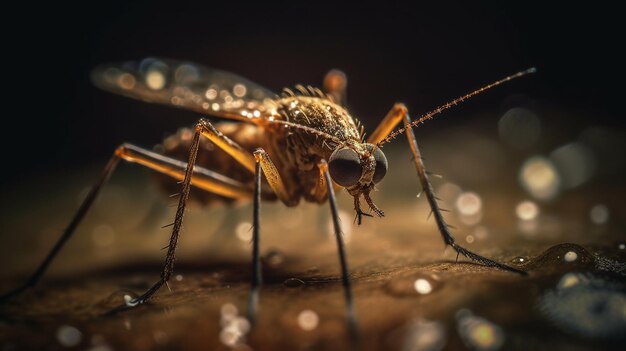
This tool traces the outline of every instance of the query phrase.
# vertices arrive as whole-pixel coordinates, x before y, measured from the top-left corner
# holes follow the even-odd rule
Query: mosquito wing
[[[242,77],[232,73],[188,62],[156,58],[147,58],[141,61],[107,64],[96,68],[92,73],[92,79],[95,85],[102,89],[125,96],[153,103],[163,104],[224,118],[248,121],[257,118],[263,118],[271,115],[271,100],[277,95],[267,89]]]

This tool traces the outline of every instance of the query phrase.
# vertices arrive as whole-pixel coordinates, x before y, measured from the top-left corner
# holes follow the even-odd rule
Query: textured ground
[[[249,222],[252,209],[245,204],[233,210],[192,208],[185,222],[174,279],[147,305],[125,312],[109,313],[129,296],[140,293],[156,280],[169,230],[159,228],[172,217],[173,210],[150,182],[148,173],[135,166],[122,167],[41,285],[0,306],[0,344],[3,350],[44,349],[141,350],[207,350],[216,349],[301,350],[358,349],[433,350],[559,349],[567,350],[618,349],[626,329],[626,299],[624,279],[625,248],[623,186],[594,184],[562,192],[551,202],[536,202],[541,213],[526,221],[515,214],[519,202],[532,198],[518,186],[516,175],[522,162],[507,157],[506,149],[482,134],[460,135],[458,129],[422,146],[428,162],[447,177],[434,181],[444,202],[448,202],[450,222],[457,226],[457,240],[471,250],[530,271],[527,277],[480,266],[461,258],[458,264],[451,249],[445,250],[423,198],[416,199],[419,189],[406,151],[390,150],[390,173],[373,199],[388,213],[384,219],[367,219],[361,227],[352,224],[351,200],[343,193],[339,195],[361,338],[359,345],[351,344],[345,329],[345,313],[334,240],[330,235],[329,208],[307,205],[291,209],[273,203],[263,207],[261,248],[264,256],[264,285],[260,296],[258,325],[250,331],[245,319],[249,282]],[[0,291],[8,290],[25,278],[51,246],[99,170],[66,170],[4,191],[0,253],[2,258]],[[478,211],[467,217],[455,202],[464,191],[474,191],[481,199]],[[590,220],[590,210],[599,202],[609,209],[610,218],[598,224]]]

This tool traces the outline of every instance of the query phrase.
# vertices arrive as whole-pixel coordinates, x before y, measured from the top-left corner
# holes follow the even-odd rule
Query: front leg
[[[440,233],[446,245],[451,246],[457,253],[469,258],[484,265],[498,268],[522,274],[528,274],[523,271],[487,258],[468,250],[457,244],[444,218],[432,185],[429,180],[421,153],[418,146],[415,135],[410,125],[412,122],[407,109],[403,104],[395,104],[391,110],[372,134],[368,140],[369,143],[376,144],[385,139],[397,125],[402,121],[405,127],[407,139],[409,144],[422,189],[426,196]]]

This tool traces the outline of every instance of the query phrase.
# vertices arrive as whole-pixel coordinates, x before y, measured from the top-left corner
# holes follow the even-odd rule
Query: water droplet
[[[280,265],[284,262],[284,258],[283,254],[279,251],[274,249],[275,250],[269,250],[266,254],[264,258],[264,260],[269,266],[276,267]]]
[[[82,333],[76,328],[72,326],[66,325],[62,325],[57,331],[57,339],[62,346],[68,347],[72,347],[77,346],[81,342],[82,338]]]
[[[606,205],[602,204],[598,204],[594,206],[593,206],[590,211],[590,217],[591,221],[595,224],[603,224],[607,222],[609,218],[609,211]]]
[[[560,178],[553,163],[544,157],[536,156],[530,158],[524,162],[520,171],[519,178],[521,185],[534,197],[541,200],[548,200],[554,198],[557,194],[560,188]]]
[[[511,262],[515,264],[522,265],[522,264],[526,264],[528,262],[528,258],[520,256],[516,256],[518,257],[513,258]]]
[[[385,291],[391,295],[398,297],[411,297],[425,295],[432,293],[432,291],[439,288],[441,284],[435,277],[423,275],[419,275],[405,276],[392,279],[385,286]]]
[[[565,262],[573,262],[577,260],[578,256],[578,254],[574,251],[567,251],[563,257],[563,258]]]
[[[497,350],[503,345],[505,337],[502,328],[495,324],[483,318],[475,316],[468,310],[461,310],[457,315],[457,327],[463,341],[467,346],[473,349],[483,351]]]
[[[425,295],[425,294],[429,294],[432,290],[432,285],[427,279],[419,278],[415,280],[414,285],[415,290],[420,294]]]
[[[303,285],[307,284],[302,280],[297,278],[287,278],[283,283],[286,287],[290,287],[290,288],[303,286]]]
[[[126,294],[126,295],[123,296],[125,303],[126,306],[131,307],[137,306],[139,302],[135,300],[137,299],[131,295]]]
[[[526,221],[535,219],[539,213],[539,208],[534,202],[530,201],[522,201],[517,205],[516,210],[516,214],[519,219]]]
[[[527,269],[534,269],[539,268],[548,269],[549,267],[556,268],[563,267],[564,264],[588,265],[594,263],[594,257],[584,248],[578,245],[569,243],[562,244],[559,244],[551,247],[535,258],[529,261],[525,267]]]
[[[304,310],[299,313],[297,318],[298,324],[301,329],[308,331],[314,330],[318,326],[319,322],[319,317],[317,313],[311,310]]]
[[[122,306],[133,307],[136,305],[129,305],[129,302],[138,297],[138,295],[128,290],[121,290],[113,293],[99,302],[98,306],[104,309],[110,310],[122,307]]]

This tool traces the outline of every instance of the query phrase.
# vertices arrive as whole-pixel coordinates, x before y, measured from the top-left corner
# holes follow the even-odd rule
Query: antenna
[[[379,147],[392,140],[397,136],[407,131],[407,128],[412,128],[417,126],[427,120],[431,119],[436,115],[464,101],[489,89],[514,79],[536,72],[536,68],[532,67],[524,71],[519,72],[497,81],[483,87],[453,100],[425,114],[413,121],[407,126],[405,126],[391,133],[384,139],[377,143],[378,148]]]

